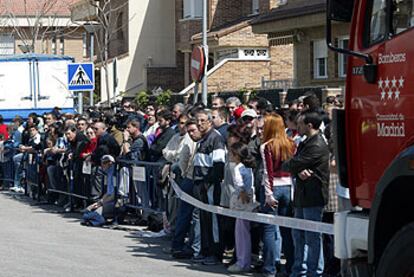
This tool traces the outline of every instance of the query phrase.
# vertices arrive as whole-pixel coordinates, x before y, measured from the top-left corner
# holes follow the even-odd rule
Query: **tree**
[[[119,23],[119,19],[124,11],[128,9],[128,0],[85,0],[85,3],[89,4],[94,9],[88,9],[88,12],[93,10],[94,14],[89,14],[86,20],[86,24],[93,26],[93,33],[96,38],[95,43],[96,41],[97,56],[98,60],[101,64],[104,71],[104,77],[106,94],[108,101],[108,107],[111,102],[111,98],[109,86],[109,73],[108,69],[110,57],[110,47],[114,40],[120,39],[114,36],[119,36],[119,34],[128,23],[128,21],[124,24],[123,22]]]
[[[1,20],[0,24],[2,28],[13,34],[16,39],[20,41],[25,49],[25,52],[39,52],[36,48],[36,42],[39,41],[42,43],[47,39],[63,35],[63,33],[68,32],[67,28],[71,25],[70,20],[68,20],[70,13],[67,7],[75,0],[0,0]]]

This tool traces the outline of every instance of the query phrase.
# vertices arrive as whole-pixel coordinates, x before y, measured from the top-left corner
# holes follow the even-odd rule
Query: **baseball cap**
[[[248,116],[248,117],[257,118],[258,116],[255,110],[253,109],[247,109],[243,111],[241,115],[242,118]]]
[[[110,162],[114,163],[115,161],[115,159],[110,155],[105,155],[101,158],[101,162]]]

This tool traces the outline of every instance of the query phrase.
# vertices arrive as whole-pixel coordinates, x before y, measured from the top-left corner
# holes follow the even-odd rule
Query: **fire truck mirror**
[[[369,83],[371,84],[375,84],[377,81],[377,65],[375,64],[365,64],[363,67],[363,71],[365,80]]]
[[[353,10],[354,4],[354,0],[328,0],[327,3],[328,19],[335,21],[350,22],[352,17]]]

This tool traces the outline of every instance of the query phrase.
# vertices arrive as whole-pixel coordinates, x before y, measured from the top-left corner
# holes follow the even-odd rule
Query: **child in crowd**
[[[230,199],[230,208],[235,210],[248,211],[252,211],[259,206],[255,200],[254,187],[254,178],[252,169],[255,165],[255,160],[250,154],[247,145],[241,142],[236,142],[230,146],[230,158],[236,165],[233,172],[233,179],[235,187],[235,190]],[[249,221],[237,218],[235,226],[235,243],[237,262],[229,267],[228,271],[232,273],[240,273],[249,271],[251,264],[251,244],[250,223]]]

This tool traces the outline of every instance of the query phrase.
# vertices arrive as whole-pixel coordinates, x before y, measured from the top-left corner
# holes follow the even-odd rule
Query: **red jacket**
[[[4,137],[4,140],[7,140],[9,138],[9,134],[7,129],[7,125],[5,124],[1,124],[0,127],[0,135],[1,133]]]
[[[271,148],[268,143],[264,143],[260,149],[262,158],[264,165],[264,173],[263,184],[265,187],[266,194],[272,194],[274,182],[276,178],[291,177],[290,173],[281,169],[282,161],[280,157],[276,158]]]
[[[80,154],[81,158],[85,158],[85,156],[91,154],[95,149],[97,145],[97,137],[91,139],[87,144],[84,149]]]

